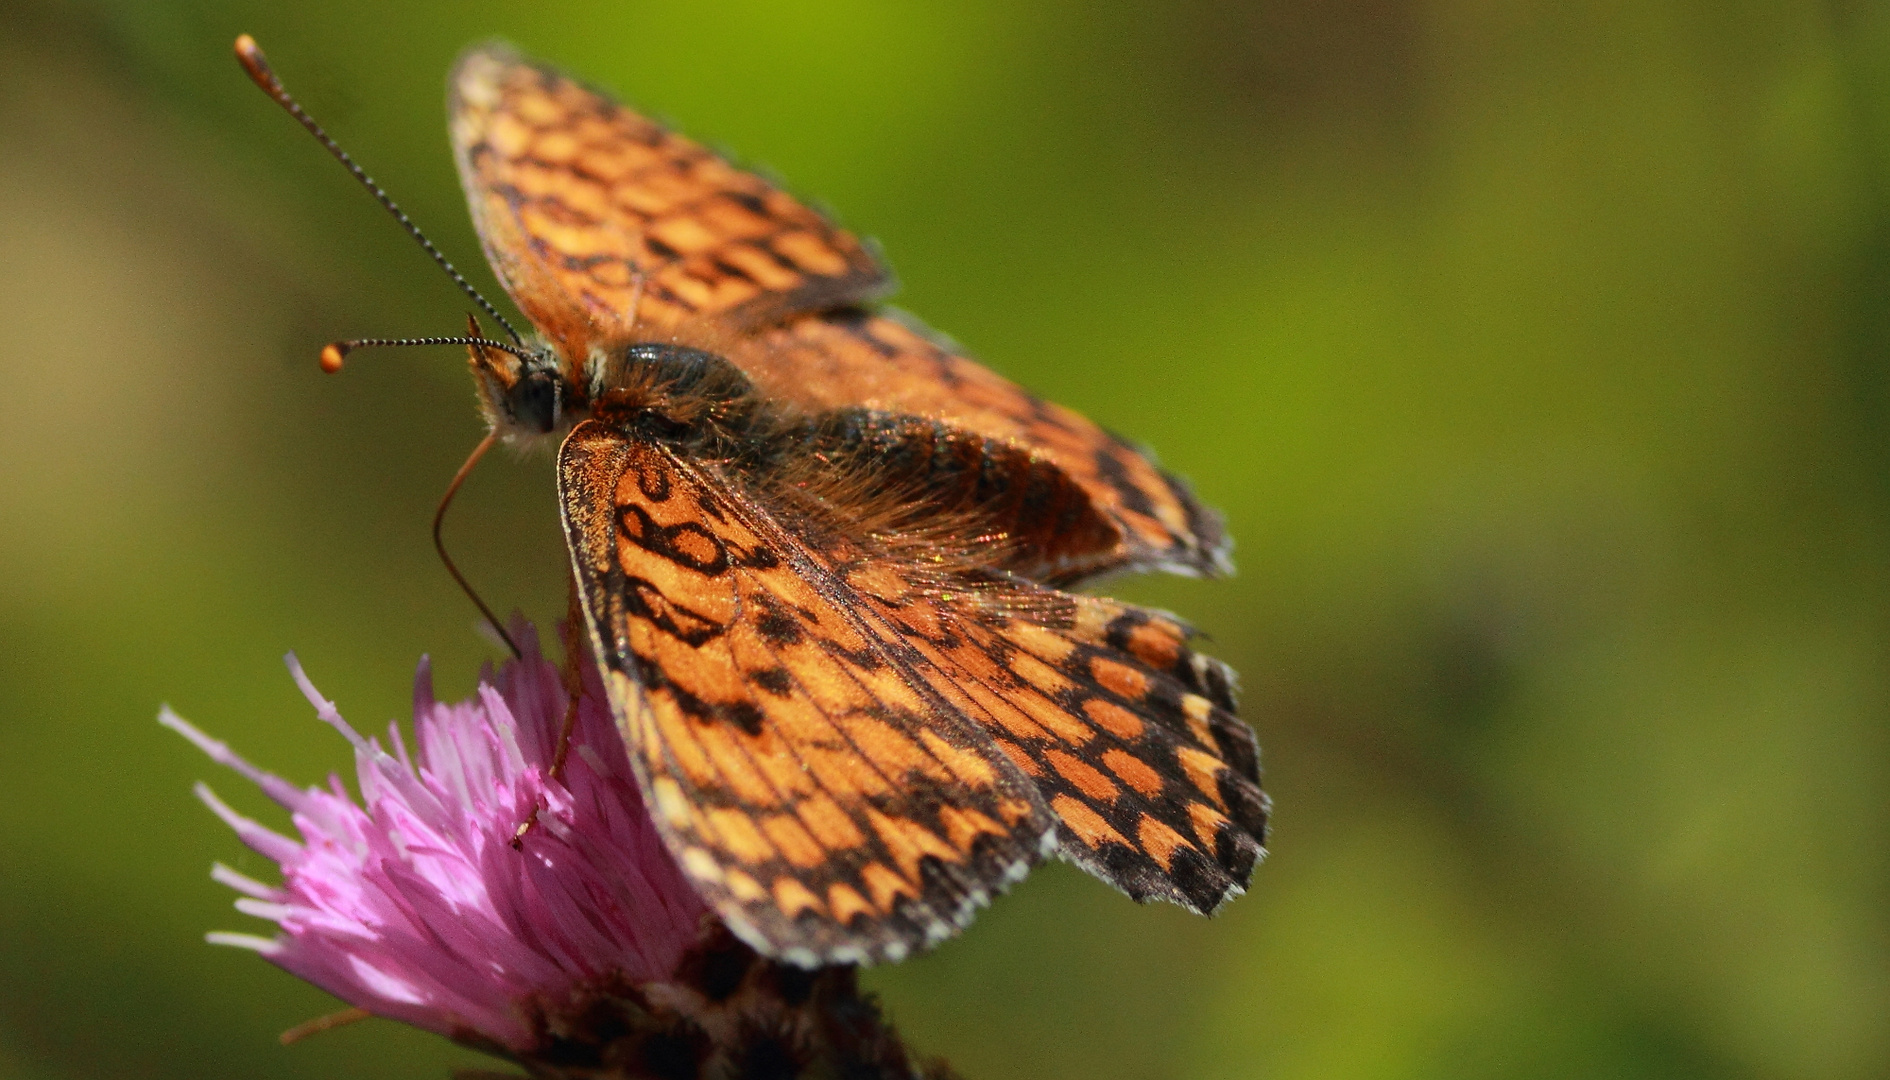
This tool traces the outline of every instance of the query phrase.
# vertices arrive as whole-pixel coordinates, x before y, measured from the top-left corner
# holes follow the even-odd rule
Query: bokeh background
[[[0,1077],[440,1077],[479,1058],[378,1020],[282,1049],[275,1033],[337,1005],[247,954],[203,945],[208,928],[257,929],[205,875],[213,858],[266,873],[188,793],[202,777],[253,813],[268,807],[153,721],[160,700],[302,782],[348,762],[280,666],[291,647],[348,716],[369,727],[404,711],[414,661],[430,651],[456,693],[490,650],[426,541],[433,501],[480,431],[454,351],[365,354],[337,379],[316,372],[316,346],[339,335],[458,333],[467,304],[375,206],[239,73],[228,42],[254,32],[289,84],[477,281],[490,286],[454,180],[441,109],[444,72],[464,44],[501,35],[762,166],[883,243],[904,284],[899,299],[1007,374],[1150,444],[1230,518],[1241,574],[1228,581],[1135,580],[1116,591],[1187,614],[1242,673],[1278,807],[1275,849],[1246,896],[1212,921],[1134,904],[1067,867],[1047,867],[936,954],[869,977],[911,1039],[974,1077],[1426,1078],[1566,1077],[1865,1078],[1890,1066],[1890,7],[1867,2],[1352,0],[1100,4],[216,2],[0,2],[0,414]],[[483,468],[448,525],[462,563],[495,602],[548,618],[561,609],[563,570],[547,462]]]

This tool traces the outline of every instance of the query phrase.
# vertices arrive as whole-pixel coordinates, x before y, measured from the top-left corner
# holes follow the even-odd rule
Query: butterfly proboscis
[[[239,62],[254,83],[285,110],[367,190],[465,294],[503,328],[513,343],[486,338],[473,315],[468,315],[470,334],[463,336],[435,336],[400,338],[360,338],[331,342],[321,349],[318,362],[324,373],[339,373],[349,353],[367,347],[468,346],[480,357],[486,349],[499,350],[527,363],[543,356],[524,347],[523,338],[495,306],[469,282],[374,179],[327,132],[288,91],[251,35],[242,34],[235,40],[234,51]],[[456,565],[444,545],[442,531],[446,513],[470,472],[499,439],[496,431],[483,438],[467,456],[440,499],[431,525],[434,547],[450,576],[468,597],[515,658],[523,655],[512,636]],[[493,378],[504,379],[504,372],[497,364],[486,363]]]

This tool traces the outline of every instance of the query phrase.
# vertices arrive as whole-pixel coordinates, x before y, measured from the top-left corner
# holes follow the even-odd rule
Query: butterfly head
[[[517,444],[531,444],[546,436],[561,435],[589,413],[589,396],[552,348],[540,345],[510,350],[490,341],[468,344],[470,366],[485,418],[504,440]]]
[[[579,422],[591,417],[652,427],[674,435],[693,430],[712,437],[745,426],[753,405],[753,386],[737,367],[722,357],[693,348],[665,343],[639,343],[595,352],[580,378],[553,348],[539,344],[515,348],[487,339],[468,339],[469,360],[484,416],[501,438],[515,445],[532,445],[549,438],[560,438]]]

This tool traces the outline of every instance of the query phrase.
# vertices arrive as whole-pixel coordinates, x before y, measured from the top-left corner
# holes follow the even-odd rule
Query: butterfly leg
[[[567,695],[566,710],[556,747],[550,775],[553,780],[561,779],[570,747],[583,685],[583,664],[589,659],[590,648],[585,636],[585,623],[576,580],[574,576],[569,583],[567,612],[561,628],[561,635],[565,659],[562,676]]]
[[[582,664],[589,647],[583,636],[584,624],[577,584],[574,577],[570,583],[567,615],[561,625],[561,638],[565,659],[561,674],[567,696],[565,709],[548,778],[555,781],[562,779],[577,719],[583,680]],[[511,843],[515,850],[521,848],[525,838],[536,824],[538,812],[536,805],[515,830]]]
[[[348,1008],[324,1015],[297,1025],[282,1032],[278,1041],[285,1046],[293,1045],[315,1035],[370,1019],[373,1014],[362,1008]]]

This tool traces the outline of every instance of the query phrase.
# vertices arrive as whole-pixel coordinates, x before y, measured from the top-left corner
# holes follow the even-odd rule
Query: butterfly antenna
[[[323,371],[333,373],[340,371],[346,356],[358,348],[451,345],[462,345],[499,350],[527,361],[535,359],[532,354],[522,348],[476,334],[471,336],[442,336],[395,339],[372,338],[347,340],[330,343],[323,348],[320,355],[320,365]]]
[[[237,58],[251,79],[320,142],[322,146],[346,168],[419,244],[456,284],[505,330],[514,343],[523,344],[521,336],[496,308],[477,290],[463,276],[360,165],[356,163],[292,97],[275,74],[254,39],[248,33],[237,36],[234,47]],[[324,368],[328,356],[324,350]]]

